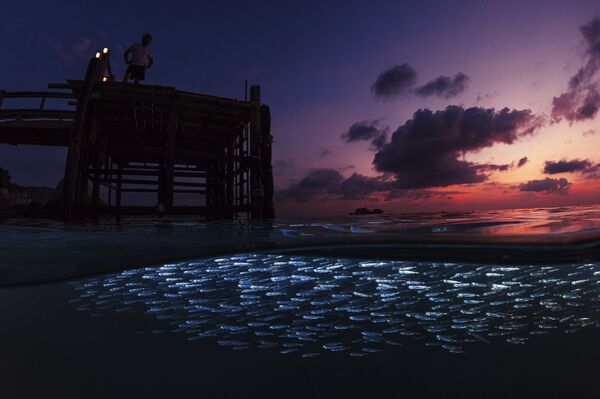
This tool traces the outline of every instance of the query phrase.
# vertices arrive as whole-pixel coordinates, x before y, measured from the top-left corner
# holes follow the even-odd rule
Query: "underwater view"
[[[294,385],[288,396],[322,396],[343,394],[352,397],[390,394],[501,397],[517,392],[573,395],[590,391],[598,347],[594,343],[600,332],[600,269],[597,253],[600,237],[599,207],[570,207],[442,215],[436,214],[363,216],[296,223],[280,220],[252,222],[209,222],[177,219],[136,219],[119,226],[109,220],[99,225],[74,228],[53,222],[29,223],[18,231],[7,219],[2,230],[3,275],[2,312],[7,322],[2,330],[4,392],[38,396],[50,387],[59,388],[64,395],[102,397],[116,390],[129,396],[180,395],[193,389],[210,396],[246,395],[275,396]],[[58,258],[76,257],[92,238],[105,246],[118,242],[131,248],[127,255],[115,250],[98,265],[88,268],[76,263],[58,263]],[[142,265],[149,256],[135,245],[149,240],[172,262]],[[427,254],[416,257],[404,242],[410,238],[410,246],[428,245],[432,258],[440,258],[439,247],[449,260],[427,260]],[[210,255],[176,260],[183,244]],[[26,253],[41,260],[34,265],[6,267]],[[24,371],[33,367],[37,376],[33,385]],[[25,281],[31,275],[45,277],[48,281]],[[548,260],[559,245],[563,256]],[[530,263],[523,262],[524,251],[530,255]]]

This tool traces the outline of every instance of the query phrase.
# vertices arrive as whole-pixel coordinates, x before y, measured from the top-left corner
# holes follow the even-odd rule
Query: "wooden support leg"
[[[108,203],[107,205],[109,209],[112,207],[112,191],[113,187],[112,170],[112,158],[110,158],[107,154],[107,162],[105,168],[105,178],[108,182]]]
[[[167,161],[165,167],[165,194],[164,203],[166,210],[171,210],[174,204],[174,156],[174,148],[170,153]]]
[[[251,86],[251,101],[253,105],[251,112],[249,131],[250,166],[249,180],[250,190],[250,217],[254,219],[258,219],[262,217],[263,188],[262,188],[260,164],[261,155],[260,148],[260,87],[256,86]]]
[[[122,193],[122,167],[120,163],[118,163],[117,166],[117,175],[116,196],[116,214],[117,220],[120,220],[121,209]]]
[[[227,149],[226,168],[225,179],[226,177],[226,205],[228,217],[231,218],[235,215],[233,213],[234,203],[234,181],[235,177],[234,170],[234,159],[233,155],[234,151],[234,144],[233,139],[229,144]]]
[[[97,221],[100,204],[100,181],[101,175],[100,170],[101,166],[101,162],[99,154],[95,154],[94,166],[93,173],[92,200],[92,216]]]
[[[213,202],[212,187],[213,189],[212,180],[212,168],[210,164],[206,168],[206,189],[205,193],[206,199],[206,215],[207,219],[212,219],[213,206]]]
[[[174,178],[173,165],[168,161],[161,163],[159,168],[158,185],[158,203],[164,208],[162,208],[164,212],[168,212],[172,208],[173,204],[173,182]]]
[[[89,160],[87,154],[84,154],[81,158],[79,167],[78,186],[78,192],[75,209],[76,209],[77,217],[80,220],[84,220],[86,215],[85,216],[85,211],[88,207],[90,202],[89,199],[89,181],[90,173],[89,169],[90,165]]]
[[[158,206],[163,205],[164,207],[165,187],[165,168],[162,162],[161,162],[158,167],[157,180],[157,204]]]

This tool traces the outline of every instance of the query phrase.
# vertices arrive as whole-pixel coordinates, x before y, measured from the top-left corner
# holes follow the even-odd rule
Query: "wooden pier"
[[[260,102],[260,86],[251,86],[249,102],[182,91],[171,87],[123,84],[112,81],[107,48],[91,59],[84,80],[70,80],[63,84],[50,84],[47,92],[0,92],[0,143],[67,147],[68,151],[63,182],[63,203],[65,219],[74,221],[85,220],[105,213],[124,214],[187,214],[202,215],[208,218],[274,218],[270,120],[270,108]],[[39,108],[7,108],[8,99],[33,99],[39,99]],[[153,196],[152,205],[141,206],[122,198],[129,193]],[[71,104],[71,108],[51,109],[46,105],[49,99],[60,99]],[[176,201],[179,194],[194,198],[195,205],[179,206]]]

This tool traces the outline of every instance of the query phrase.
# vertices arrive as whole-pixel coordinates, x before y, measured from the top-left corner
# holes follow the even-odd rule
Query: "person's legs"
[[[132,65],[128,65],[123,79],[123,83],[127,83],[128,81],[132,79],[133,72],[131,66]]]
[[[141,80],[142,81],[145,80],[145,67],[142,66],[137,69],[135,79],[135,84],[139,84]]]

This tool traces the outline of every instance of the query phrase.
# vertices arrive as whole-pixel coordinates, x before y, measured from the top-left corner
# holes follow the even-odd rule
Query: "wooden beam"
[[[8,92],[4,91],[3,97],[6,98],[50,98],[71,99],[75,97],[72,93],[58,92],[42,92],[30,91]]]
[[[23,119],[43,119],[62,120],[66,119],[73,120],[75,117],[75,112],[67,110],[51,110],[29,109],[4,109],[0,111],[0,119],[14,119],[18,118]]]

